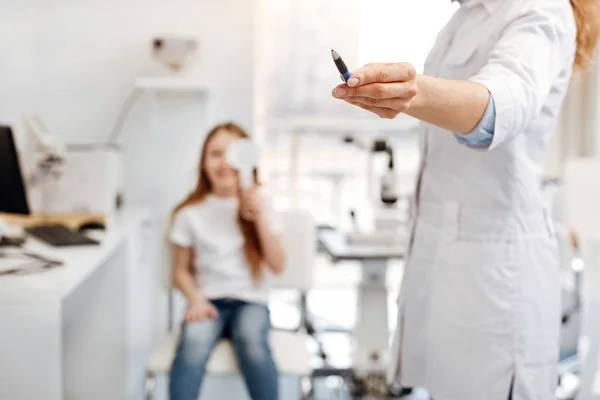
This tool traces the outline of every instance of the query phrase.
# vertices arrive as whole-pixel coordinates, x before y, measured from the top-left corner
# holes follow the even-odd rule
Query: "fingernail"
[[[334,92],[334,95],[337,97],[341,97],[345,95],[347,91],[342,88],[336,88]]]
[[[359,81],[357,78],[351,78],[347,81],[347,85],[351,87],[358,85]]]

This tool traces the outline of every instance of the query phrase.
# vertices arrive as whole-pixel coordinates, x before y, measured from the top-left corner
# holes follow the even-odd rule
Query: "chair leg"
[[[146,375],[145,384],[145,400],[154,400],[155,396],[156,388],[157,381],[156,383],[156,376],[153,372],[147,371]]]
[[[307,297],[307,293],[302,290],[300,301],[301,321],[301,325],[298,329],[299,332],[303,328],[306,334],[314,339],[318,347],[317,352],[317,356],[322,359],[327,366],[327,355],[324,350],[323,345],[316,337],[317,332],[308,314]]]

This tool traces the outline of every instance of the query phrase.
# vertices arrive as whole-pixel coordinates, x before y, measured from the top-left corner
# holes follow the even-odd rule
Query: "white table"
[[[29,238],[25,247],[46,257],[63,261],[63,266],[35,274],[0,276],[0,399],[39,400],[85,399],[90,400],[117,400],[131,398],[142,389],[144,366],[150,341],[153,300],[155,293],[151,282],[156,273],[148,244],[151,240],[152,220],[144,212],[125,212],[110,225],[100,246],[90,246],[56,249]]]
[[[319,239],[325,250],[334,262],[343,261],[360,261],[362,265],[362,279],[358,290],[357,309],[357,321],[355,331],[355,335],[357,343],[353,364],[355,369],[359,371],[380,371],[387,367],[389,345],[388,302],[388,294],[386,283],[387,262],[391,259],[404,259],[406,245],[382,246],[371,245],[367,246],[350,245],[347,241],[344,234],[335,230],[323,230],[319,235]]]

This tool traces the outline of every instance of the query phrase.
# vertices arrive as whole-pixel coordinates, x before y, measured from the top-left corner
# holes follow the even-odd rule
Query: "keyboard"
[[[99,242],[89,238],[62,225],[42,225],[40,226],[35,226],[26,228],[25,231],[30,235],[50,245],[57,247],[77,246],[84,245],[98,245]]]

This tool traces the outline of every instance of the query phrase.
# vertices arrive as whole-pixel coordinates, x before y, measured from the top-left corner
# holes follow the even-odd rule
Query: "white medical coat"
[[[560,322],[560,298],[558,257],[553,227],[541,205],[540,182],[542,168],[572,70],[575,48],[576,26],[569,0],[469,0],[460,8],[441,32],[426,62],[425,73],[442,78],[477,81],[486,86],[494,97],[496,108],[494,140],[487,150],[478,150],[459,144],[450,132],[424,123],[421,133],[422,164],[417,191],[417,214],[399,299],[398,326],[392,348],[392,364],[389,378],[406,386],[423,386],[438,400],[506,400],[513,385],[513,400],[551,400],[555,394]]]

